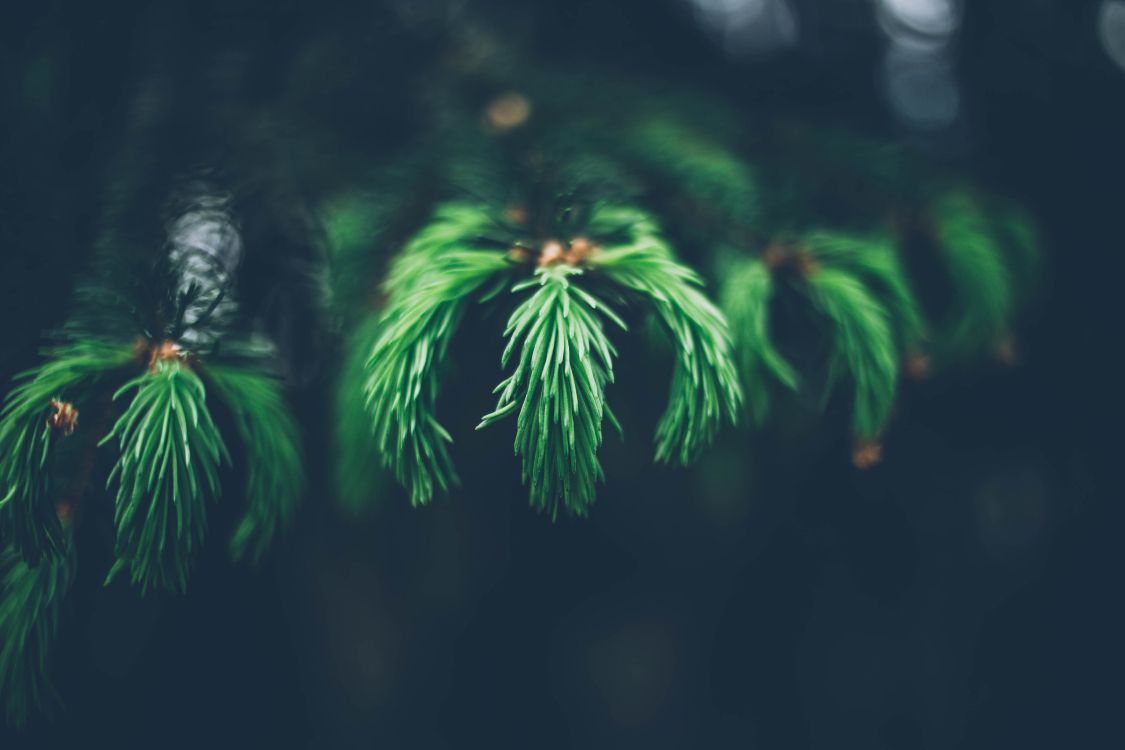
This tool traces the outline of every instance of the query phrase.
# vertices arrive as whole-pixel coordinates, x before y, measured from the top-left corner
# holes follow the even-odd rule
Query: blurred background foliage
[[[8,9],[0,33],[0,370],[4,383],[34,360],[42,330],[61,324],[96,243],[123,226],[141,236],[147,210],[187,175],[204,174],[233,193],[246,251],[239,289],[281,344],[309,449],[310,489],[291,541],[258,573],[229,567],[220,544],[204,553],[186,596],[138,598],[123,584],[100,589],[107,558],[80,569],[54,660],[65,710],[1,745],[51,746],[111,739],[118,746],[233,744],[324,747],[581,747],[641,744],[652,747],[1041,747],[1104,745],[1118,701],[1108,685],[1121,665],[1109,643],[1121,626],[1110,576],[1121,568],[1110,491],[1121,404],[1115,353],[1125,147],[1125,4],[1064,0],[680,0],[309,3],[225,2],[38,3]],[[524,64],[697,91],[770,119],[852,130],[905,147],[1025,204],[1040,222],[1050,257],[1042,294],[1022,328],[1018,367],[987,366],[908,386],[884,464],[860,475],[849,465],[842,435],[811,429],[799,410],[763,434],[730,433],[691,471],[651,466],[648,442],[608,440],[602,455],[612,470],[590,519],[551,521],[528,511],[508,433],[488,430],[452,445],[465,489],[418,512],[397,492],[368,516],[342,517],[331,497],[329,364],[347,354],[325,335],[315,287],[307,278],[326,242],[312,212],[359,186],[397,177],[383,168],[442,106],[420,98],[439,77],[499,51],[515,75]],[[499,359],[498,319],[468,322],[443,401],[449,422],[472,429],[495,373],[473,362]],[[650,435],[666,391],[625,340],[620,361],[617,412],[629,436]],[[423,167],[404,164],[404,182]]]

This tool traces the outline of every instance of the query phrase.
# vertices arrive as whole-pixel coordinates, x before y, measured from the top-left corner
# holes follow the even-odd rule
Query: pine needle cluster
[[[271,374],[272,349],[232,328],[231,269],[213,275],[214,258],[193,259],[188,250],[156,258],[132,258],[137,265],[123,273],[117,257],[106,259],[77,292],[74,316],[45,351],[42,364],[18,376],[0,411],[0,670],[0,701],[11,723],[20,723],[51,697],[46,660],[74,568],[73,526],[83,517],[84,498],[98,492],[99,455],[107,451],[115,457],[104,485],[114,497],[115,559],[105,583],[123,574],[144,593],[153,590],[184,591],[208,529],[208,506],[223,494],[226,470],[232,463],[231,445],[244,466],[246,502],[231,538],[231,557],[260,562],[274,539],[292,522],[304,479],[298,431],[285,401],[280,381]]]
[[[505,331],[508,341],[500,365],[506,368],[518,350],[515,370],[497,386],[500,396],[496,409],[482,418],[478,430],[515,413],[517,417],[515,450],[523,459],[523,481],[529,485],[532,506],[556,516],[559,505],[583,516],[596,496],[596,484],[605,478],[596,454],[602,442],[603,419],[616,423],[605,399],[605,387],[613,381],[613,361],[617,353],[605,332],[605,320],[626,331],[626,325],[609,306],[575,283],[584,270],[562,264],[536,269],[533,278],[514,284],[512,294],[535,289],[512,313]]]
[[[517,364],[485,426],[508,414],[517,414],[517,446],[535,507],[584,513],[602,469],[595,456],[602,435],[580,417],[532,380],[557,382],[532,333],[542,337],[566,375],[569,349],[557,349],[559,332],[596,342],[613,306],[641,299],[671,340],[676,362],[669,403],[657,431],[657,459],[688,464],[743,407],[760,426],[781,391],[805,392],[816,403],[848,388],[857,466],[875,461],[904,376],[920,377],[985,356],[1010,357],[1012,331],[1041,265],[1034,225],[1021,210],[947,174],[904,150],[844,133],[762,121],[726,109],[706,97],[589,76],[525,73],[518,88],[507,71],[479,69],[470,74],[473,87],[506,91],[486,106],[480,119],[457,113],[464,101],[446,91],[435,94],[448,129],[420,139],[428,183],[399,191],[385,185],[363,193],[371,216],[416,216],[413,232],[370,227],[367,243],[356,237],[334,247],[335,262],[356,269],[359,258],[393,257],[372,313],[355,326],[350,345],[368,352],[363,393],[376,453],[418,504],[458,481],[446,448],[451,438],[433,416],[442,360],[469,299],[493,298],[497,278],[515,277],[517,294],[537,290],[512,313],[504,365]],[[818,362],[788,356],[795,343],[777,339],[779,299],[801,300],[830,343]],[[351,356],[340,381],[341,466],[360,466],[365,427],[355,410],[359,355]],[[556,240],[565,255],[575,240],[598,248],[562,269],[543,270],[543,249]],[[945,299],[921,301],[914,282],[915,268],[938,266]],[[673,255],[672,246],[717,277],[719,307],[702,294],[702,277]],[[356,504],[375,482],[341,469],[341,490]],[[584,381],[596,394],[612,381],[612,351]],[[493,109],[519,99],[520,118],[496,119]],[[595,403],[578,401],[597,424],[609,411]],[[578,288],[600,304],[586,321]],[[362,203],[349,202],[351,214],[363,215]]]
[[[114,401],[135,391],[125,410],[101,444],[117,441],[120,454],[107,483],[118,488],[114,515],[117,533],[116,562],[107,578],[107,582],[124,569],[143,592],[151,588],[185,590],[191,561],[202,543],[206,527],[206,503],[219,495],[219,465],[231,458],[206,406],[206,391],[201,379],[177,358],[156,361],[150,370],[129,381],[114,394]]]
[[[1041,252],[1032,222],[1022,210],[941,173],[906,152],[833,131],[819,132],[789,127],[754,138],[733,139],[727,127],[708,130],[698,117],[646,112],[631,118],[622,138],[626,155],[663,143],[661,158],[639,159],[650,199],[711,262],[720,281],[719,299],[730,323],[749,411],[759,425],[768,418],[775,389],[798,391],[826,382],[821,402],[842,382],[852,389],[852,431],[857,447],[854,461],[865,468],[878,458],[878,442],[887,427],[902,376],[923,377],[938,369],[962,365],[984,356],[1010,360],[1014,324],[1041,270]],[[796,367],[782,353],[791,342],[775,341],[778,294],[805,299],[808,311],[823,323],[831,343],[820,374]],[[922,303],[911,277],[913,267],[936,268],[948,292],[936,303]],[[668,132],[678,132],[685,148],[675,147]],[[834,214],[840,214],[839,228],[831,228]],[[758,154],[763,141],[772,147]]]
[[[531,178],[526,201],[505,208],[486,201],[450,200],[435,205],[431,217],[394,257],[382,287],[386,302],[360,330],[368,339],[362,391],[370,438],[349,451],[374,450],[416,504],[428,502],[437,491],[447,491],[459,481],[446,447],[452,439],[435,414],[443,363],[458,325],[473,299],[502,306],[504,287],[519,301],[509,316],[501,368],[515,368],[500,384],[497,408],[482,418],[481,429],[512,415],[516,417],[515,453],[520,456],[532,506],[556,518],[559,511],[585,516],[604,475],[597,455],[603,439],[603,421],[615,421],[605,399],[616,355],[606,324],[624,334],[628,327],[616,308],[639,308],[653,313],[668,333],[676,353],[669,404],[657,430],[657,460],[687,463],[714,438],[721,424],[734,422],[741,407],[741,394],[723,314],[701,293],[702,279],[675,260],[653,217],[634,205],[602,198],[615,182],[612,165],[573,161],[549,174]],[[346,393],[356,388],[354,365],[349,365],[339,388]],[[350,438],[358,437],[359,423],[347,420]],[[339,413],[344,418],[353,397],[344,396]],[[487,171],[464,166],[459,174]],[[363,336],[352,336],[355,345],[364,345]],[[344,457],[350,467],[360,461]]]
[[[41,560],[36,566],[29,565],[17,548],[11,545],[0,549],[0,669],[0,688],[5,722],[12,727],[23,727],[34,712],[53,706],[59,700],[49,679],[51,649],[62,615],[62,606],[74,575],[75,562],[73,544],[67,538],[57,557]]]

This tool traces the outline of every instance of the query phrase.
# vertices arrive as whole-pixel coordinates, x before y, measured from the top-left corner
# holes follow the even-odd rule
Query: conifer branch
[[[882,239],[864,238],[830,232],[813,232],[802,237],[802,248],[811,253],[820,263],[847,271],[865,283],[872,294],[878,297],[886,309],[888,320],[895,332],[897,346],[906,354],[917,354],[927,338],[926,326],[920,306],[910,287],[893,245]]]
[[[51,492],[50,456],[55,438],[47,420],[52,400],[59,402],[74,398],[77,391],[89,385],[97,378],[127,365],[134,357],[133,347],[96,340],[69,342],[49,352],[49,359],[36,368],[16,376],[21,382],[8,394],[0,420],[0,527],[30,563],[34,564],[42,554],[59,554],[62,550],[64,541]]]
[[[494,225],[488,210],[464,203],[450,203],[439,208],[433,220],[411,242],[394,261],[384,287],[389,301],[381,316],[382,331],[366,362],[365,404],[371,416],[377,447],[385,467],[392,469],[398,481],[410,491],[412,504],[424,504],[432,498],[435,485],[444,491],[458,480],[445,444],[452,439],[433,414],[439,386],[439,365],[470,298],[509,264],[504,255],[493,250],[477,249]]]
[[[743,387],[747,394],[747,404],[756,423],[761,424],[768,418],[770,394],[767,380],[771,377],[793,391],[799,386],[798,374],[776,348],[771,340],[770,325],[770,305],[773,294],[774,280],[769,267],[759,258],[743,258],[725,264],[721,274],[720,305],[728,317],[736,357],[742,378]]]
[[[702,280],[693,270],[676,262],[652,219],[641,211],[623,208],[603,208],[592,224],[609,225],[617,223],[628,231],[629,239],[591,257],[590,266],[616,284],[643,295],[650,303],[675,343],[677,361],[674,369],[668,406],[656,429],[656,460],[688,464],[712,440],[723,422],[736,423],[742,402],[742,393],[731,351],[731,343],[726,321],[721,312],[701,293]]]
[[[1013,311],[1013,301],[1010,275],[986,214],[972,194],[966,191],[951,191],[937,199],[932,207],[938,243],[957,294],[958,308],[945,338],[945,348],[954,353],[972,353],[993,348],[1006,333]]]
[[[60,553],[56,556],[42,559],[34,566],[29,565],[15,545],[8,545],[0,549],[0,706],[9,725],[18,728],[25,725],[33,712],[44,710],[58,700],[51,682],[50,657],[61,614],[62,606],[74,576],[75,556],[72,542],[64,532]]]
[[[500,364],[506,368],[518,349],[518,358],[513,373],[496,387],[500,394],[496,409],[483,417],[478,430],[518,411],[515,451],[523,460],[523,481],[530,485],[531,505],[556,517],[560,503],[566,511],[583,517],[594,500],[597,482],[605,479],[596,454],[602,442],[603,416],[616,423],[605,402],[605,387],[613,381],[613,359],[617,353],[605,333],[602,317],[625,330],[625,323],[603,302],[577,285],[583,269],[561,263],[537,269],[533,278],[515,284],[513,293],[537,287],[512,313],[504,334],[509,338]]]
[[[203,370],[204,377],[231,411],[245,451],[247,506],[235,529],[230,544],[231,557],[236,561],[247,558],[254,564],[259,564],[275,538],[289,528],[295,515],[304,481],[304,473],[296,423],[288,410],[279,380],[262,372],[223,365],[210,365]]]
[[[180,358],[157,359],[150,370],[126,383],[114,395],[115,400],[136,389],[131,402],[102,443],[118,440],[120,454],[106,485],[117,485],[115,520],[117,536],[115,553],[118,559],[107,577],[107,583],[123,570],[128,570],[131,580],[145,591],[151,588],[185,590],[191,561],[202,542],[206,527],[206,502],[219,494],[218,465],[231,459],[208,410],[204,383]]]
[[[862,282],[846,271],[833,268],[820,268],[806,279],[813,302],[834,325],[834,373],[842,366],[847,370],[855,391],[853,418],[853,431],[859,439],[874,439],[881,434],[889,417],[894,400],[899,360],[887,311],[871,294]]]

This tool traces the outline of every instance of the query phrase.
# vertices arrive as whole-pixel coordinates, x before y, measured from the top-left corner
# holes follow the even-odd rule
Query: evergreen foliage
[[[969,192],[961,190],[943,194],[934,200],[932,208],[935,238],[947,266],[959,303],[954,311],[943,345],[950,350],[976,352],[994,346],[1006,334],[1013,311],[1014,298],[1009,270],[983,207]]]
[[[746,402],[756,424],[763,425],[769,413],[771,380],[775,380],[791,390],[797,389],[800,381],[795,369],[781,354],[773,343],[771,332],[771,302],[774,292],[774,278],[764,261],[759,258],[749,257],[730,261],[723,265],[721,275],[720,303],[729,318],[738,364],[747,393]]]
[[[724,107],[710,95],[574,72],[537,70],[497,42],[498,51],[419,77],[417,132],[360,177],[361,185],[332,187],[319,212],[329,247],[330,308],[344,343],[333,404],[337,496],[352,510],[370,503],[387,471],[419,506],[459,484],[437,403],[459,325],[486,306],[506,320],[496,406],[477,425],[482,430],[514,417],[514,446],[532,507],[549,516],[587,516],[604,475],[600,454],[606,423],[620,431],[608,401],[621,337],[656,328],[673,364],[667,402],[655,430],[655,461],[688,465],[746,410],[757,427],[765,427],[778,399],[798,393],[822,404],[846,392],[857,467],[874,463],[903,379],[1003,354],[1043,268],[1032,220],[1021,209],[898,148],[841,131],[807,127]],[[305,478],[299,435],[270,351],[244,343],[255,318],[241,309],[235,279],[243,248],[228,196],[196,195],[191,189],[165,206],[146,196],[138,210],[113,217],[98,246],[98,261],[77,290],[70,318],[39,366],[18,376],[0,412],[0,697],[9,722],[20,723],[51,698],[46,661],[76,560],[72,530],[82,498],[99,484],[59,457],[63,446],[94,472],[97,445],[111,455],[116,560],[105,582],[122,573],[141,589],[183,590],[207,532],[209,506],[228,493],[227,470],[245,478],[245,502],[228,545],[231,558],[258,563],[294,519]],[[795,308],[822,328],[827,346],[808,355],[782,325]],[[930,263],[949,292],[938,302],[918,297],[915,274]],[[144,170],[131,163],[126,188],[139,192]],[[166,233],[137,242],[133,223]],[[185,217],[210,221],[204,241]],[[718,305],[705,293],[714,281]]]
[[[106,580],[127,569],[133,583],[140,585],[142,592],[154,588],[184,591],[190,565],[206,531],[206,503],[220,494],[218,471],[221,460],[230,458],[206,405],[206,391],[200,378],[175,357],[155,362],[151,370],[131,380],[114,394],[115,400],[135,390],[135,395],[102,444],[117,440],[120,453],[107,483],[117,486],[115,520],[117,532],[116,563]]]
[[[262,560],[275,540],[294,520],[305,478],[297,425],[286,405],[280,381],[268,373],[216,363],[204,369],[204,377],[233,413],[244,451],[247,506],[231,538],[231,556],[236,561],[246,559],[256,564]]]
[[[903,373],[916,377],[1001,348],[1020,309],[1015,301],[1036,273],[1038,249],[1029,221],[1017,209],[947,177],[906,152],[849,134],[766,123],[755,132],[744,113],[731,112],[704,95],[656,89],[588,76],[528,71],[516,89],[509,72],[482,68],[453,79],[464,88],[500,91],[476,118],[462,111],[464,99],[439,87],[433,96],[440,124],[387,166],[388,176],[406,164],[424,164],[400,190],[381,178],[356,191],[362,201],[334,198],[326,213],[334,265],[375,275],[379,257],[393,256],[378,297],[355,294],[374,279],[341,278],[334,291],[342,308],[367,307],[371,312],[348,325],[349,351],[337,387],[338,492],[353,507],[379,483],[363,462],[364,430],[354,393],[362,389],[376,453],[417,505],[458,483],[447,446],[451,439],[434,414],[443,361],[458,324],[474,299],[503,304],[496,291],[506,285],[527,296],[510,315],[503,366],[515,368],[499,387],[500,401],[480,426],[517,414],[516,445],[533,506],[556,516],[558,506],[585,515],[602,470],[597,455],[615,355],[604,323],[638,302],[667,334],[675,364],[669,401],[656,433],[656,459],[685,465],[745,408],[759,427],[782,392],[827,387],[814,401],[825,403],[838,388],[849,388],[857,465],[869,466],[890,418]],[[796,365],[783,355],[794,343],[775,338],[776,303],[780,289],[803,300],[809,316],[824,323],[830,345],[816,366],[807,355]],[[918,299],[909,276],[920,255],[938,262],[949,278],[952,298],[935,307]],[[720,310],[702,293],[702,275],[674,258],[672,246],[718,278]],[[353,346],[369,351],[362,380]],[[588,350],[590,370],[576,370]],[[568,387],[582,398],[559,399]]]
[[[32,565],[44,554],[57,555],[63,551],[65,539],[56,512],[50,460],[56,432],[48,423],[52,400],[57,403],[75,400],[96,380],[125,366],[133,357],[132,347],[93,339],[63,343],[48,352],[50,359],[39,366],[17,376],[18,384],[11,391],[0,414],[0,527],[6,537]]]
[[[372,420],[378,452],[383,462],[410,491],[413,504],[424,504],[432,498],[435,486],[444,492],[458,481],[446,445],[451,439],[434,414],[442,359],[471,296],[509,263],[503,254],[473,247],[491,226],[491,217],[479,207],[455,202],[438,208],[433,221],[394,260],[383,289],[390,301],[381,316],[382,329],[366,361],[365,403]]]
[[[530,485],[531,505],[556,517],[559,504],[577,515],[585,515],[595,496],[597,482],[605,478],[596,453],[602,442],[602,418],[614,419],[605,401],[605,387],[613,381],[613,359],[617,354],[605,331],[603,318],[624,330],[626,325],[606,304],[576,284],[584,270],[561,264],[537,269],[532,278],[513,285],[512,293],[537,288],[512,313],[505,333],[509,338],[500,366],[507,367],[518,349],[518,359],[514,372],[497,386],[500,396],[496,409],[483,417],[478,429],[517,412],[515,450],[523,459],[523,481]]]
[[[31,566],[18,549],[10,545],[0,549],[0,693],[6,724],[16,727],[24,726],[34,712],[48,708],[58,699],[50,680],[50,664],[51,646],[60,623],[62,605],[74,575],[75,562],[72,542],[64,535],[60,554]]]
[[[482,419],[480,428],[517,413],[515,450],[522,458],[532,506],[555,517],[560,506],[570,513],[585,515],[602,472],[596,453],[602,442],[602,420],[613,416],[605,404],[605,388],[612,380],[614,349],[604,329],[605,319],[624,330],[625,324],[600,296],[644,302],[667,329],[677,353],[669,405],[657,431],[657,459],[688,463],[714,436],[723,421],[735,421],[741,398],[724,317],[699,291],[700,277],[674,260],[653,219],[638,208],[599,199],[617,188],[613,165],[580,160],[542,169],[527,192],[532,200],[515,212],[463,200],[443,202],[392,263],[384,284],[387,305],[378,313],[380,331],[368,358],[364,392],[378,454],[417,504],[429,501],[435,490],[446,491],[458,481],[446,445],[451,439],[434,414],[441,364],[457,326],[471,299],[494,300],[506,284],[517,294],[536,288],[510,315],[501,367],[509,367],[518,351],[514,372],[500,384],[497,409]],[[488,170],[473,166],[459,171],[480,174]],[[356,387],[345,379],[340,388]]]
[[[183,591],[207,530],[208,505],[224,493],[224,468],[232,462],[227,445],[236,445],[245,468],[247,504],[229,542],[231,558],[260,562],[275,538],[292,522],[304,482],[298,431],[268,360],[272,353],[240,332],[232,279],[241,245],[229,235],[235,225],[214,220],[212,203],[203,203],[169,222],[168,252],[155,256],[106,249],[77,291],[73,313],[40,365],[18,376],[0,412],[0,529],[4,551],[0,560],[0,700],[10,723],[21,723],[49,698],[47,658],[74,566],[73,525],[81,520],[83,499],[97,490],[98,450],[110,449],[117,457],[104,484],[114,492],[115,559],[105,583],[124,573],[143,593],[155,589]],[[217,233],[225,246],[207,245],[216,236],[201,234],[184,216],[206,219],[202,226]],[[217,408],[230,417],[234,434],[224,434],[226,423],[211,416]]]

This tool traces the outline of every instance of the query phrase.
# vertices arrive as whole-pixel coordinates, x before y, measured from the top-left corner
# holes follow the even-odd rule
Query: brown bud
[[[775,271],[786,265],[790,261],[792,254],[791,248],[779,241],[773,241],[767,247],[763,253],[763,261],[770,270]]]
[[[903,368],[906,375],[913,380],[922,380],[928,377],[931,371],[932,364],[929,356],[921,353],[915,353],[907,356],[903,364]]]
[[[561,262],[565,260],[565,250],[562,244],[556,240],[550,240],[544,244],[539,256],[538,263],[538,267],[546,267]]]
[[[71,435],[77,429],[79,412],[70,402],[51,399],[49,403],[54,412],[48,416],[46,422],[49,428],[61,432],[65,436]]]
[[[150,351],[149,370],[154,371],[158,362],[180,359],[184,359],[184,352],[180,345],[170,340],[166,340],[158,345],[153,346]]]
[[[572,266],[577,266],[584,262],[600,249],[598,245],[583,237],[579,237],[572,240],[565,261]]]
[[[811,254],[806,251],[800,251],[795,254],[794,264],[799,273],[804,277],[808,277],[814,275],[819,269],[819,263],[815,260]]]
[[[876,439],[858,439],[853,443],[852,462],[857,469],[864,470],[872,468],[882,460],[882,443]]]
[[[526,206],[517,204],[509,206],[506,210],[504,214],[507,221],[519,225],[526,225],[529,218],[529,214]]]
[[[485,109],[484,116],[485,121],[490,128],[498,132],[507,132],[522,125],[530,116],[532,109],[530,99],[517,92],[507,92],[497,97],[490,102]]]

